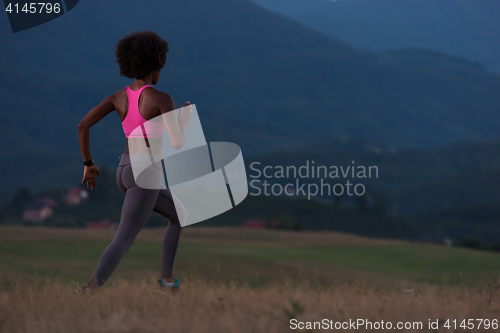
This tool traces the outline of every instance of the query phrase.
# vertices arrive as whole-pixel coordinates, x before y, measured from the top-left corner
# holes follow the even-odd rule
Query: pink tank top
[[[122,122],[123,129],[126,137],[139,138],[145,138],[162,137],[165,127],[162,121],[155,122],[146,119],[140,114],[138,106],[139,98],[143,90],[148,87],[153,87],[150,85],[145,85],[135,91],[127,86],[126,90],[128,98],[128,110],[125,118]],[[161,120],[161,117],[155,117],[154,120]]]

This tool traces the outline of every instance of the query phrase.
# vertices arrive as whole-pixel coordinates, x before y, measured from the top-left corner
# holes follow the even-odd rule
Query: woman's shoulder
[[[163,91],[162,91],[151,85],[146,88],[145,88],[143,93],[145,92],[154,95],[164,97],[169,96],[167,97],[171,97],[169,94]]]
[[[126,88],[128,87],[125,87],[117,91],[116,92],[109,95],[108,98],[115,99],[121,97],[125,95],[126,97]]]
[[[144,89],[143,94],[149,98],[160,103],[164,103],[167,101],[173,100],[171,95],[163,91],[159,90],[153,86],[151,86]]]

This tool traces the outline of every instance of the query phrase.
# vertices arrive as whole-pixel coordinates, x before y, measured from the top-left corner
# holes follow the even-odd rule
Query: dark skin
[[[128,108],[128,100],[125,88],[108,96],[98,105],[91,110],[79,123],[78,128],[79,141],[82,154],[83,160],[87,161],[92,159],[89,141],[89,129],[111,112],[116,111],[122,121],[125,119]],[[149,87],[144,89],[139,100],[139,109],[141,114],[145,119],[149,120],[167,112],[175,110],[175,106],[173,98],[169,94],[159,91],[152,87]],[[81,184],[87,181],[87,188],[94,189],[96,185],[96,177],[101,173],[95,164],[90,166],[84,166],[83,178]],[[156,85],[160,77],[161,69],[141,79],[136,79],[129,87],[133,90],[137,90],[145,85]],[[129,154],[129,140],[133,140],[133,138],[128,138],[126,148],[124,154]],[[186,102],[184,106],[188,106],[191,102]]]

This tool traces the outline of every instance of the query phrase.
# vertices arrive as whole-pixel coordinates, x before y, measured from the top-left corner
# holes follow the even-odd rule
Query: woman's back
[[[142,117],[146,120],[150,120],[155,117],[161,115],[158,106],[158,102],[155,98],[160,92],[150,85],[146,85],[138,88],[131,85],[126,87],[115,93],[116,105],[115,103],[116,110],[119,115],[122,122],[124,121],[127,115],[128,111],[130,107],[129,102],[129,94],[131,95],[135,92],[137,93],[140,89],[140,94],[138,100],[138,109]],[[129,93],[126,92],[129,90]]]
[[[145,147],[151,147],[154,155],[161,156],[161,146],[165,127],[162,122],[160,110],[158,106],[161,101],[161,95],[168,95],[157,90],[150,85],[144,85],[138,88],[131,86],[126,87],[115,93],[116,97],[116,110],[119,115],[127,142],[126,154],[135,153],[148,153]],[[143,128],[146,131],[144,136]]]

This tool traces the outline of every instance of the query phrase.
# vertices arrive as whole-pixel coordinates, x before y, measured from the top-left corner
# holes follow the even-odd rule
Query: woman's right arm
[[[169,94],[163,94],[161,103],[160,104],[160,112],[172,145],[175,149],[179,150],[184,144],[187,138],[187,129],[191,119],[192,110],[189,102],[186,102],[184,107],[180,107],[179,114],[176,116],[174,100]]]
[[[90,150],[89,133],[90,128],[111,112],[115,110],[114,103],[114,95],[110,95],[103,100],[100,104],[95,107],[82,119],[78,125],[78,131],[79,141],[83,159],[85,161],[91,160],[92,158]],[[101,174],[96,165],[92,165],[90,166],[85,166],[83,178],[81,182],[82,184],[87,180],[87,188],[93,189],[96,185],[96,176]]]

